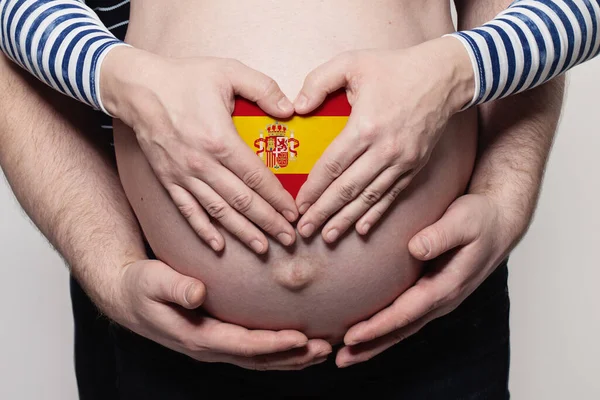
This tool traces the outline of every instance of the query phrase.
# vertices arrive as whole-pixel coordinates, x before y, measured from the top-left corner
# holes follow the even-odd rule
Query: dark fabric
[[[115,325],[111,325],[110,331],[116,347],[119,399],[156,399],[183,400],[203,398],[211,393],[236,398],[254,397],[275,398],[302,396],[329,398],[354,395],[365,398],[388,399],[492,399],[509,399],[508,380],[510,354],[509,333],[509,299],[507,287],[508,267],[504,263],[457,310],[431,323],[420,332],[368,362],[345,369],[337,369],[332,355],[329,362],[300,371],[274,371],[270,372],[250,371],[230,365],[201,363],[167,349]]]
[[[117,376],[116,371],[114,344],[109,334],[109,320],[99,314],[98,310],[85,293],[75,279],[71,278],[70,289],[75,330],[74,337],[75,370],[79,393],[79,399],[84,400],[108,400],[117,398],[116,383]]]

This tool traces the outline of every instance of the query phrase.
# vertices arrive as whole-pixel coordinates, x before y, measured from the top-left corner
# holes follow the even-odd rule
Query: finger
[[[357,197],[340,211],[327,223],[323,229],[323,238],[330,243],[334,241],[350,227],[372,207],[379,202],[382,197],[394,183],[402,174],[402,170],[397,165],[386,169],[373,180],[373,182],[363,189]],[[319,202],[318,200],[313,207],[316,207]],[[353,165],[359,165],[357,160]],[[325,198],[326,191],[322,197]],[[363,168],[367,170],[370,168]]]
[[[396,299],[393,304],[378,313],[368,320],[359,323],[350,328],[344,338],[345,345],[353,345],[370,341],[388,334],[411,324],[437,309],[450,298],[454,288],[455,280],[441,274],[434,277],[427,275],[423,277],[414,285]]]
[[[314,339],[308,342],[306,346],[300,348],[278,353],[256,356],[251,358],[235,357],[231,362],[244,368],[263,371],[270,370],[300,370],[305,368],[325,361],[327,357],[333,350],[327,341]]]
[[[409,242],[409,252],[416,258],[425,261],[433,259],[446,252],[456,247],[470,243],[476,239],[480,231],[480,225],[477,219],[469,211],[469,207],[450,206],[440,220],[416,234]]]
[[[344,129],[328,146],[311,170],[306,181],[300,189],[296,197],[296,203],[301,214],[305,213],[313,203],[315,203],[323,193],[330,185],[334,181],[342,175],[350,165],[366,151],[368,147],[367,141],[360,141],[352,120],[349,119],[347,124]]]
[[[298,217],[298,211],[294,199],[290,193],[285,189],[277,178],[246,144],[242,140],[236,130],[235,126],[230,117],[223,124],[221,129],[226,129],[232,132],[231,152],[220,159],[221,164],[232,172],[247,186],[254,191],[276,210],[283,215],[290,222],[296,221]]]
[[[232,234],[258,254],[262,254],[266,252],[268,248],[268,242],[264,234],[247,219],[230,206],[227,201],[220,196],[209,186],[198,179],[191,179],[187,184],[189,189],[200,202],[202,206],[210,216],[220,223],[226,230]]]
[[[174,203],[178,208],[181,214],[185,217],[192,228],[201,239],[208,244],[215,251],[220,251],[224,248],[225,242],[223,237],[219,231],[212,225],[206,213],[201,207],[197,200],[185,189],[178,185],[174,185],[169,189],[169,193]]]
[[[299,221],[298,226],[299,232],[304,235],[309,232],[304,226],[319,227],[335,213],[341,208],[355,200],[360,193],[384,170],[385,166],[384,162],[372,151],[367,151],[350,165],[347,170],[327,188],[310,207]],[[327,235],[324,235],[326,241],[331,242],[335,241],[339,235],[340,231],[330,230]]]
[[[383,216],[388,209],[398,197],[410,184],[416,175],[416,171],[412,170],[407,173],[392,186],[375,205],[370,208],[359,220],[356,225],[357,232],[362,235],[366,235],[370,230]]]
[[[243,327],[221,322],[204,316],[202,324],[195,330],[196,347],[203,349],[209,349],[214,352],[247,358],[281,352],[303,347],[307,345],[308,339],[305,335],[297,331],[289,330],[276,331],[260,330],[250,330]]]
[[[382,353],[386,350],[420,331],[428,323],[442,315],[437,315],[431,313],[403,328],[371,341],[359,344],[351,347],[347,346],[342,347],[338,352],[336,356],[336,365],[341,368],[345,368],[358,363],[365,362]]]
[[[141,272],[140,282],[143,282],[143,288],[147,297],[160,302],[174,303],[188,309],[196,309],[204,302],[206,291],[204,284],[199,280],[180,274],[165,264],[160,262],[155,262],[144,268]]]
[[[253,222],[265,231],[277,239],[286,247],[294,243],[296,237],[295,230],[287,220],[254,191],[246,185],[230,171],[220,166],[215,168],[212,174],[205,177],[204,181],[217,193],[235,210]]]
[[[295,111],[299,114],[306,114],[311,112],[321,105],[328,95],[348,85],[348,73],[351,62],[351,57],[349,53],[344,53],[340,55],[312,70],[306,77],[302,88],[294,102]]]
[[[262,73],[249,67],[238,61],[231,60],[230,63],[228,76],[235,93],[249,100],[258,104],[260,108],[268,114],[280,118],[286,118],[292,115],[294,111],[294,107],[291,101],[287,98],[278,85],[273,79]]]

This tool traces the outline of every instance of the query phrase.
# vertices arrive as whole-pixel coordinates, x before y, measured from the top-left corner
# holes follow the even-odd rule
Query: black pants
[[[104,320],[99,320],[86,310],[81,314],[82,307],[75,307],[77,376],[82,399],[180,400],[229,397],[238,398],[278,398],[300,396],[335,398],[346,396],[379,399],[508,399],[509,345],[509,300],[507,286],[508,269],[505,262],[454,312],[431,323],[417,334],[367,362],[344,369],[335,368],[333,353],[328,362],[300,371],[278,371],[262,372],[245,370],[228,364],[207,364],[194,361]],[[74,290],[73,304],[88,301],[80,290]]]

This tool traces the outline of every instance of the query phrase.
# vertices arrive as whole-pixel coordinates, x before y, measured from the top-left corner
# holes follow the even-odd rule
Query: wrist
[[[146,87],[151,80],[147,75],[151,68],[156,63],[160,56],[129,46],[120,46],[114,48],[107,54],[101,67],[100,76],[101,83],[100,90],[102,100],[104,107],[108,113],[117,118],[122,120],[130,125],[133,116],[137,114],[135,97],[139,97],[140,92],[139,88]]]
[[[449,79],[450,85],[450,91],[448,99],[451,110],[454,114],[464,109],[472,103],[476,89],[476,73],[470,56],[464,45],[454,37],[447,35],[431,41],[436,47],[434,51],[441,58],[436,61],[442,66],[449,69],[450,74]]]
[[[102,257],[92,257],[80,259],[75,263],[71,264],[71,273],[101,313],[113,320],[121,323],[119,316],[123,314],[122,310],[126,303],[123,288],[124,275],[128,267],[136,262],[144,260],[148,258],[145,254],[143,246],[132,246],[128,248],[124,248],[119,251],[110,250],[112,251],[101,252]]]

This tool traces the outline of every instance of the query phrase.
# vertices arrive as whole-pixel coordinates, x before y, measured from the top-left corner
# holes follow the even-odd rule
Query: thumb
[[[408,245],[410,253],[416,258],[423,261],[431,260],[452,249],[458,246],[469,244],[477,238],[479,231],[478,226],[480,225],[464,202],[450,207],[440,220],[422,230],[411,239]]]
[[[262,73],[249,67],[239,61],[231,60],[232,68],[230,69],[229,78],[235,93],[253,102],[257,103],[260,108],[268,114],[280,118],[286,118],[292,115],[294,111],[293,103],[288,99],[277,84],[273,79]]]
[[[174,303],[191,310],[197,308],[204,302],[206,291],[204,284],[198,280],[181,274],[174,270],[164,263],[156,263],[156,267],[144,269],[146,276],[144,280],[146,288],[149,292],[149,296],[160,302],[165,302]]]
[[[321,65],[309,73],[305,80],[302,88],[294,102],[295,111],[300,114],[307,114],[313,111],[322,104],[326,97],[339,89],[346,87],[348,83],[348,73],[350,61],[348,54],[344,53],[335,57],[331,60]]]

